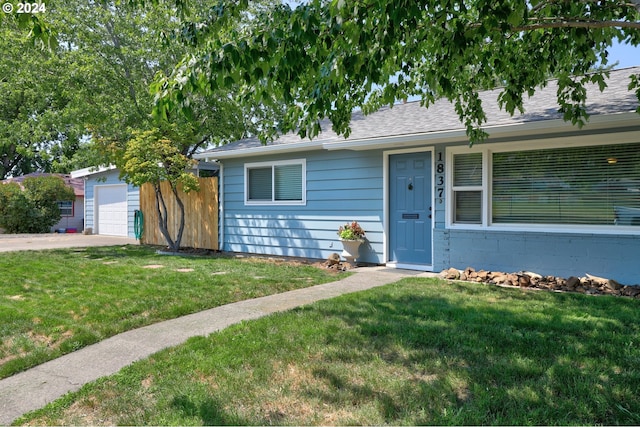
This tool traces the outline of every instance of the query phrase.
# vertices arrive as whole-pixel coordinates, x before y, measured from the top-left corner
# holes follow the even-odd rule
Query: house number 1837
[[[436,153],[436,196],[438,200],[438,204],[442,204],[444,195],[444,166],[443,155],[441,151]]]

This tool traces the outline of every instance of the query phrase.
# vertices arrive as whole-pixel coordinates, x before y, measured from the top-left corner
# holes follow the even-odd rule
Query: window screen
[[[248,184],[248,200],[265,201],[272,201],[272,170],[271,166],[266,168],[255,168],[249,169],[248,174],[249,183]]]
[[[453,156],[453,220],[456,223],[473,224],[482,224],[482,153],[470,153],[468,154],[459,154]]]
[[[482,220],[482,216],[481,214],[482,210],[481,191],[455,191],[455,223],[477,224],[481,224]]]
[[[292,164],[290,165],[286,165],[274,166],[275,184],[275,200],[279,201],[290,200],[302,200],[302,164]]]
[[[482,186],[482,153],[472,153],[470,154],[460,154],[454,156],[454,187],[465,186]]]

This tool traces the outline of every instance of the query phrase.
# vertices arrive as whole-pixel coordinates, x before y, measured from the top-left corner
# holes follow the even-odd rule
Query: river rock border
[[[640,299],[640,285],[622,285],[614,280],[595,276],[587,274],[583,277],[572,276],[566,279],[558,276],[544,276],[531,272],[510,273],[481,270],[476,271],[473,267],[468,267],[463,270],[451,268],[442,271],[439,276],[446,279],[492,284],[503,286],[541,289],[554,291],[582,293],[592,295],[615,295]]]

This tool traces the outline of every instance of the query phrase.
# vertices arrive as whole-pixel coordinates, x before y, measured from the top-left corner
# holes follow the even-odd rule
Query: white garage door
[[[112,185],[108,186],[95,186],[95,197],[97,205],[96,214],[97,234],[104,235],[123,236],[127,236],[127,185]]]

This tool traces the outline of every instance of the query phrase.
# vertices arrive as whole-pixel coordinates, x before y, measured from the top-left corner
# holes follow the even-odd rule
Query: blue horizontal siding
[[[319,151],[300,154],[291,154],[280,157],[247,158],[242,160],[224,161],[224,236],[223,249],[228,251],[287,256],[293,256],[322,259],[342,250],[337,231],[340,226],[349,221],[357,220],[365,230],[369,243],[362,249],[360,260],[364,262],[381,263],[383,254],[383,235],[382,152],[357,153],[353,152],[333,152]],[[244,164],[259,161],[275,161],[306,158],[307,203],[303,206],[269,205],[253,206],[244,204]]]
[[[383,154],[380,150],[366,151],[315,151],[267,157],[258,157],[224,161],[224,240],[221,246],[222,250],[272,255],[323,258],[342,249],[336,233],[338,227],[348,221],[358,220],[367,232],[369,243],[362,253],[361,261],[383,263],[384,243]],[[527,270],[545,275],[582,276],[587,273],[599,276],[612,278],[626,284],[640,283],[640,236],[584,233],[552,233],[543,231],[463,230],[446,228],[446,190],[441,197],[436,194],[433,210],[434,219],[433,242],[433,270],[438,271],[450,267],[463,268],[470,266],[479,269],[509,272]],[[307,162],[307,202],[305,206],[244,206],[244,163],[296,159],[305,158]],[[444,173],[435,175],[434,190],[438,187],[437,182],[445,182]],[[444,152],[445,145],[436,145],[434,149],[435,157]],[[442,165],[447,157],[442,155]]]

